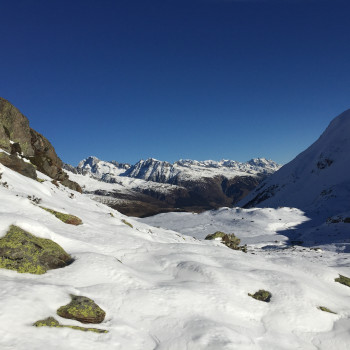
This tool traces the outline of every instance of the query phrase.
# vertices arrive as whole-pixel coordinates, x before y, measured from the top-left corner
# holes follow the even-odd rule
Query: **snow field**
[[[49,181],[39,183],[0,166],[1,182],[7,182],[8,188],[0,185],[0,236],[4,235],[12,223],[40,237],[49,238],[61,245],[76,260],[64,269],[51,270],[43,275],[22,274],[0,268],[0,348],[22,350],[46,348],[51,349],[158,349],[165,350],[192,349],[347,349],[349,344],[350,288],[334,282],[339,273],[350,276],[349,262],[345,253],[326,252],[296,249],[265,249],[272,244],[283,247],[286,239],[283,230],[292,228],[308,220],[300,210],[290,208],[249,210],[223,208],[217,212],[208,212],[201,214],[181,213],[161,214],[153,218],[138,220],[126,217],[115,211],[80,194],[63,187],[58,188]],[[106,311],[106,320],[97,327],[109,330],[108,334],[87,333],[65,328],[36,328],[32,326],[35,321],[53,315],[63,324],[80,325],[77,321],[63,319],[55,315],[57,308],[70,302],[69,294],[84,295],[91,298]],[[217,241],[203,241],[204,236],[217,230],[233,232],[249,245],[247,254],[229,249]],[[32,203],[28,196],[41,198],[40,205],[77,216],[82,219],[84,225],[76,226],[67,225]],[[266,289],[272,293],[271,303],[264,303],[251,298],[246,293],[253,293],[259,289]],[[318,310],[317,306],[325,306],[339,314],[335,315]],[[120,220],[124,219],[133,224],[132,229]],[[152,224],[163,228],[148,226],[152,219]]]

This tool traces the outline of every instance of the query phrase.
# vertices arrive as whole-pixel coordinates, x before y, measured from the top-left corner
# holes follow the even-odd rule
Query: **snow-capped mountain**
[[[347,110],[333,120],[317,141],[261,184],[258,188],[242,200],[239,204],[246,207],[262,206],[267,207],[290,206],[299,208],[307,212],[330,216],[350,211],[350,129],[350,110]]]
[[[106,182],[115,182],[116,177],[122,176],[135,178],[162,183],[170,183],[172,184],[184,181],[193,180],[197,180],[200,178],[212,178],[218,176],[224,176],[227,178],[233,178],[237,176],[268,175],[273,173],[278,170],[281,166],[274,161],[263,158],[259,158],[253,159],[245,163],[229,160],[214,161],[212,160],[201,161],[193,160],[181,160],[171,163],[150,158],[146,160],[141,160],[134,165],[119,163],[115,161],[104,161],[92,156],[80,161],[76,168],[68,167],[68,170],[84,175],[88,175]]]
[[[84,187],[85,193],[89,193],[94,198],[126,214],[135,216],[156,214],[160,212],[177,210],[200,211],[226,206],[230,206],[238,201],[254,188],[267,176],[277,170],[280,166],[274,162],[263,158],[253,159],[246,163],[242,163],[230,160],[212,161],[179,160],[173,164],[151,158],[146,160],[141,160],[134,165],[103,161],[95,157],[89,157],[80,162],[76,168],[65,164],[65,169],[71,172],[70,176]]]
[[[276,162],[262,158],[253,159],[245,163],[229,160],[214,161],[212,160],[201,161],[191,160],[180,160],[172,164],[167,162],[151,158],[146,160],[141,160],[130,168],[122,175],[125,176],[143,179],[149,181],[173,183],[179,183],[190,180],[196,180],[199,178],[212,178],[218,176],[224,176],[229,179],[237,176],[256,175],[266,175],[271,174],[281,167]]]

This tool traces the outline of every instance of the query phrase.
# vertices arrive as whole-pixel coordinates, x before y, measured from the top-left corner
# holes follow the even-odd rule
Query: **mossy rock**
[[[124,219],[120,220],[125,224],[132,228],[133,228],[133,225]]]
[[[257,300],[265,302],[270,302],[272,295],[269,291],[264,290],[260,290],[252,294],[248,293],[249,296]]]
[[[347,277],[342,275],[338,275],[340,276],[334,280],[339,283],[340,283],[349,287],[350,287],[350,278]]]
[[[62,213],[45,207],[39,207],[45,210],[52,214],[57,218],[63,222],[67,224],[76,225],[80,225],[83,223],[81,219],[73,215],[67,214]]]
[[[318,309],[322,311],[334,314],[338,314],[337,313],[332,311],[326,307],[322,306],[319,306]]]
[[[45,239],[37,237],[19,227],[12,225],[6,235],[2,238],[0,238],[0,268],[4,268],[17,271],[17,272],[22,273],[42,274],[49,270],[64,267],[68,265],[72,262],[72,258],[56,243],[49,239]]]
[[[97,333],[108,333],[108,331],[106,330],[94,328],[89,328],[77,326],[67,325],[61,325],[56,319],[52,317],[49,317],[43,320],[40,320],[34,323],[33,326],[38,327],[48,327],[65,328],[69,328],[82,331],[89,331]]]
[[[57,311],[58,315],[64,318],[73,319],[79,321],[83,323],[100,323],[104,320],[105,316],[105,311],[100,308],[94,301],[84,296],[79,296],[71,295],[72,301],[68,304],[59,308]]]
[[[210,234],[205,237],[205,240],[209,240],[220,239],[222,240],[220,241],[228,247],[235,250],[242,250],[243,252],[247,252],[247,247],[246,245],[242,246],[239,246],[240,242],[240,239],[233,234],[227,234],[223,232],[219,231],[218,231],[213,234]]]
[[[219,231],[216,232],[212,234],[207,235],[205,238],[205,240],[212,240],[220,238],[222,239],[225,236],[227,236],[227,234],[223,232]]]

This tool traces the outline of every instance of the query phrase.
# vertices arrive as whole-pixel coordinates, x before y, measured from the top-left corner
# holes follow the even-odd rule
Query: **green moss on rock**
[[[65,328],[69,328],[82,331],[89,331],[97,333],[108,333],[108,331],[103,329],[91,328],[69,325],[61,325],[56,319],[52,317],[49,317],[43,320],[40,320],[34,323],[33,326],[38,327],[48,327]]]
[[[71,263],[72,259],[58,244],[49,239],[45,239],[37,237],[26,231],[16,226],[12,225],[6,235],[0,239],[0,268],[4,268],[17,271],[17,272],[21,273],[44,274],[47,270],[64,267]]]
[[[228,247],[235,250],[242,250],[243,252],[247,252],[247,247],[246,245],[242,246],[239,246],[240,242],[240,239],[233,234],[227,234],[223,232],[219,231],[218,231],[213,234],[210,234],[205,237],[206,240],[222,239],[220,241]]]
[[[332,311],[326,307],[322,306],[319,306],[318,309],[322,311],[334,314],[338,314]]]
[[[105,316],[105,311],[100,308],[94,301],[86,297],[82,296],[77,296],[71,295],[72,301],[68,304],[59,308],[57,311],[58,315],[64,318],[73,319],[79,321],[83,323],[100,323],[104,320]]]
[[[340,283],[349,287],[350,287],[350,278],[347,277],[342,275],[338,275],[340,276],[334,280],[339,283]]]
[[[207,235],[205,238],[205,240],[212,240],[220,238],[222,239],[225,236],[227,236],[227,234],[223,232],[219,231],[216,231],[215,233]]]
[[[260,290],[252,294],[248,293],[249,296],[257,300],[266,302],[270,302],[272,295],[269,291],[264,290]]]
[[[67,224],[76,225],[80,225],[83,223],[81,219],[73,215],[67,214],[62,213],[48,208],[44,207],[41,206],[41,208],[47,211],[52,214],[57,218],[63,222]]]
[[[132,228],[133,228],[133,225],[124,219],[120,220],[125,224]]]

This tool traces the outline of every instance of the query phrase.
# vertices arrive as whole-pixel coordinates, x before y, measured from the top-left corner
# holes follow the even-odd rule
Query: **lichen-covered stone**
[[[328,308],[323,306],[319,306],[318,309],[322,311],[334,314],[338,314],[332,311]]]
[[[334,280],[339,283],[340,283],[349,287],[350,287],[350,278],[347,277],[342,275],[338,275],[340,276]]]
[[[33,326],[38,327],[46,327],[65,328],[69,328],[82,331],[89,331],[97,333],[108,333],[108,331],[103,329],[91,328],[69,325],[61,325],[56,319],[52,317],[49,317],[43,320],[40,320],[34,323]]]
[[[12,225],[6,235],[2,238],[0,238],[0,268],[4,268],[17,271],[17,272],[22,273],[42,274],[49,270],[64,267],[71,263],[72,259],[58,244],[49,239],[40,238],[33,235],[16,226]]]
[[[248,295],[257,300],[266,302],[270,302],[272,295],[269,291],[264,290],[260,290],[252,294],[248,293]]]
[[[220,238],[222,239],[225,236],[227,236],[227,234],[223,232],[219,231],[216,231],[215,233],[207,235],[205,238],[205,240],[212,240]]]
[[[52,214],[57,218],[63,222],[67,224],[76,225],[76,226],[82,224],[82,220],[74,215],[66,214],[41,206],[41,208],[47,211]]]
[[[120,220],[125,224],[129,226],[131,228],[133,228],[133,225],[126,220],[124,219]]]
[[[105,311],[100,308],[94,301],[84,296],[79,296],[71,295],[72,301],[68,304],[59,308],[57,311],[58,315],[64,318],[73,319],[79,321],[83,323],[100,323],[104,320],[105,316]]]
[[[223,232],[219,231],[218,231],[213,234],[210,234],[205,237],[206,240],[222,239],[220,241],[228,247],[235,250],[242,250],[243,252],[247,252],[247,248],[245,244],[245,246],[239,246],[240,242],[240,239],[233,234],[227,234]]]
[[[60,325],[58,321],[53,317],[48,317],[48,318],[41,320],[38,321],[33,324],[36,327],[45,327],[43,326],[52,327],[59,327]]]

